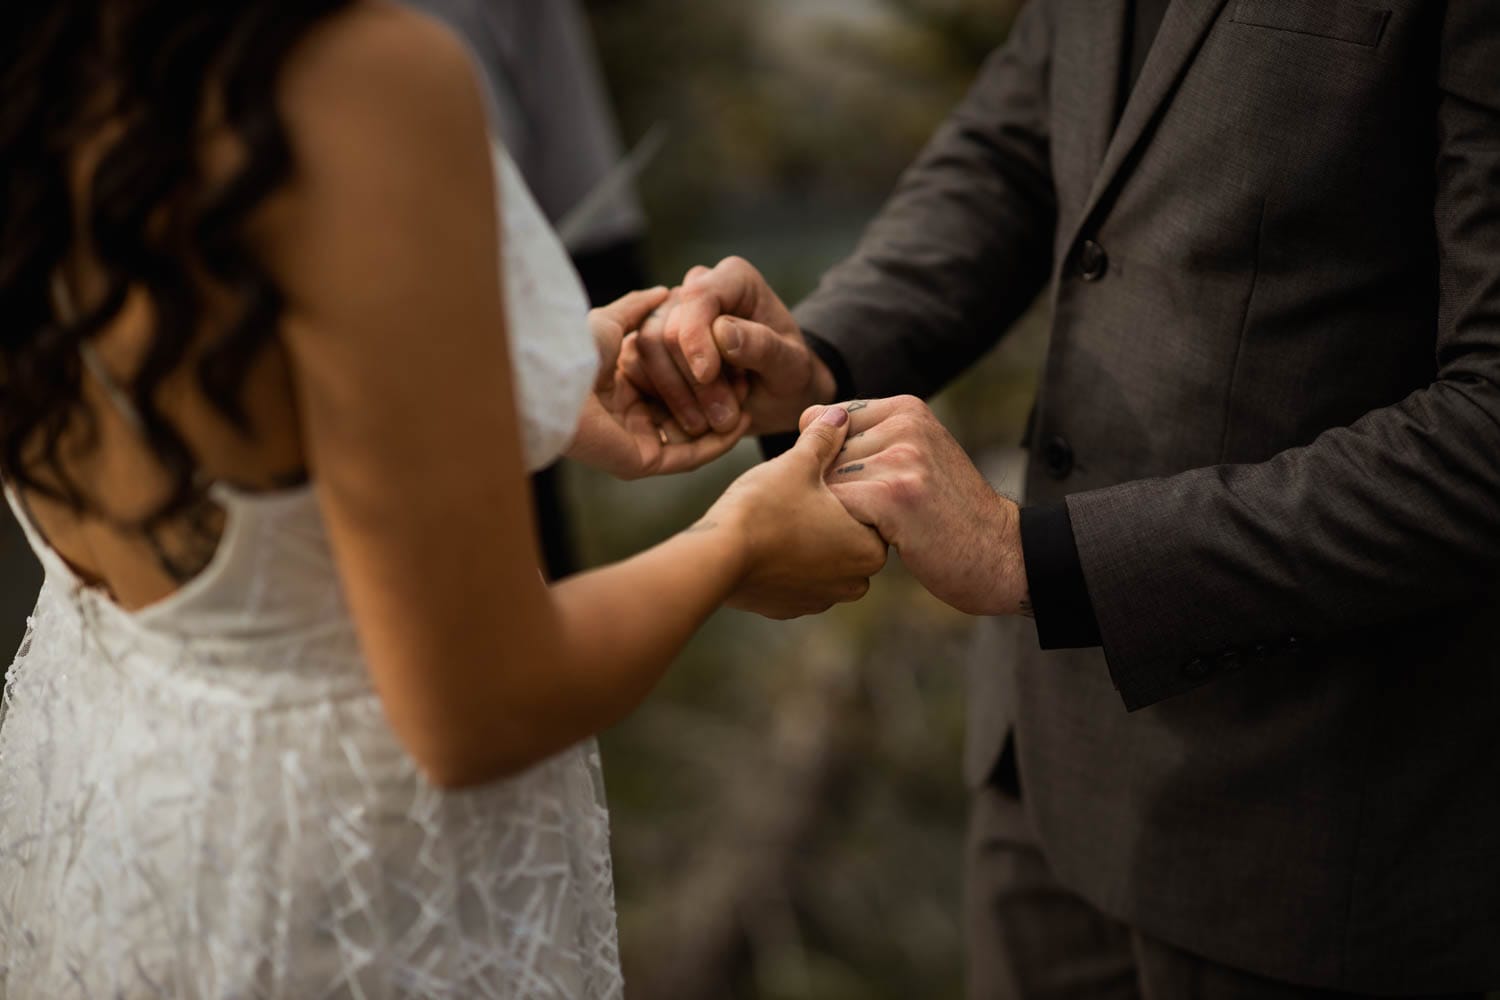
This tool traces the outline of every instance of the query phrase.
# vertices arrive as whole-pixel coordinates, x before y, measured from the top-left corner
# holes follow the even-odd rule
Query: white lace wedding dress
[[[253,495],[216,487],[228,519],[219,550],[207,570],[175,595],[136,613],[125,612],[79,580],[27,525],[47,575],[25,644],[9,675],[0,744],[0,996],[8,998],[506,998],[615,998],[621,996],[607,824],[595,747],[581,745],[512,780],[474,791],[443,793],[426,784],[388,727],[364,666],[312,489]],[[513,354],[529,459],[535,468],[555,458],[568,441],[597,364],[579,281],[512,164],[497,151]]]

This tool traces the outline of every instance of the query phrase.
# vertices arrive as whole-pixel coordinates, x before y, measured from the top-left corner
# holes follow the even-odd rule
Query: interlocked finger
[[[740,417],[739,422],[727,432],[711,432],[695,437],[688,436],[674,421],[661,427],[662,435],[668,439],[662,450],[662,460],[657,474],[668,475],[696,469],[723,456],[741,440],[749,425],[749,416]]]
[[[893,417],[905,413],[913,413],[925,410],[925,404],[912,397],[895,397],[883,399],[861,399],[833,404],[844,407],[851,416],[849,430],[850,436],[867,431]],[[813,406],[803,413],[799,425],[804,428],[824,410],[824,406]]]
[[[867,430],[857,431],[850,434],[836,461],[836,468],[853,463],[860,463],[884,450],[892,441],[893,435],[880,424]]]
[[[664,403],[684,429],[693,434],[701,434],[709,429],[708,421],[695,393],[672,357],[673,353],[663,339],[664,314],[660,311],[647,319],[636,339],[636,350],[649,385],[643,389]]]
[[[854,458],[841,455],[824,476],[825,482],[831,485],[868,481],[878,478],[881,470],[888,466],[883,451],[877,451],[868,456]]]

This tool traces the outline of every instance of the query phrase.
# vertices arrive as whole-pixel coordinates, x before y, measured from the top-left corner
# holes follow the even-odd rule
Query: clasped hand
[[[926,404],[912,396],[841,404],[850,411],[849,436],[840,455],[825,477],[834,495],[856,519],[876,529],[889,545],[898,551],[908,569],[935,596],[960,611],[975,615],[1030,614],[1019,532],[1019,510],[1013,501],[997,493]],[[812,409],[802,423],[816,419],[820,408]]]
[[[669,299],[670,291],[664,287],[631,293],[609,305],[590,311],[589,324],[602,360],[594,392],[586,402],[575,437],[568,453],[569,457],[623,479],[632,480],[648,476],[673,474],[693,470],[724,455],[742,438],[751,425],[748,414],[738,414],[717,431],[699,425],[687,430],[660,401],[656,394],[642,391],[634,381],[616,374],[624,340],[634,336],[645,321]]]
[[[609,396],[601,395],[600,409],[612,416],[620,412],[643,467],[656,471],[679,471],[716,458],[746,434],[808,429],[825,411],[835,392],[833,376],[808,346],[789,310],[754,268],[740,258],[729,258],[713,269],[694,268],[678,290],[655,290],[599,319],[596,335],[608,325],[601,353],[616,358]],[[840,403],[849,415],[846,443],[824,474],[825,485],[854,519],[876,530],[928,590],[958,610],[977,615],[1030,613],[1017,506],[992,488],[924,402],[911,397]]]
[[[883,568],[888,547],[876,532],[855,520],[834,497],[825,478],[844,443],[850,418],[842,409],[809,426],[793,449],[774,461],[753,468],[738,479],[696,527],[733,533],[737,583],[729,604],[777,619],[824,611],[835,603],[857,600],[868,590],[869,578]],[[740,413],[721,430],[701,426],[689,433],[658,398],[615,371],[622,346],[668,300],[668,290],[661,288],[634,293],[590,313],[590,326],[601,357],[601,374],[583,412],[569,456],[627,479],[689,470],[719,457],[741,439],[750,426],[750,414]],[[737,405],[746,401],[748,381],[729,372],[731,397]]]

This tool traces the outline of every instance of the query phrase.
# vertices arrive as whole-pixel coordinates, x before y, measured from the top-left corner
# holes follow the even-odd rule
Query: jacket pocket
[[[1367,47],[1374,47],[1379,43],[1390,17],[1390,11],[1347,0],[1238,0],[1230,21],[1246,25],[1326,38]]]

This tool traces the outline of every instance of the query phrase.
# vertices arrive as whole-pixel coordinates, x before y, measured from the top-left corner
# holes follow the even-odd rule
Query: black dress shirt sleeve
[[[1065,502],[1050,506],[1022,508],[1020,525],[1024,560],[1028,578],[1030,598],[1041,649],[1092,648],[1101,644],[1100,632],[1086,583],[1069,513]]]

